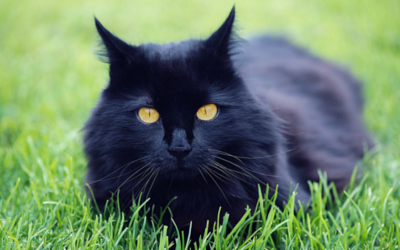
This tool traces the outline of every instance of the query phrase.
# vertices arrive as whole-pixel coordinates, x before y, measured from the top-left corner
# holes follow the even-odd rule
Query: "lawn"
[[[222,23],[233,5],[233,1],[212,0],[120,1],[36,1],[30,0],[20,1],[1,0],[0,5],[0,249],[168,249],[186,249],[188,237],[175,232],[175,228],[162,226],[156,219],[151,221],[135,212],[130,219],[117,211],[106,217],[95,214],[84,191],[84,177],[86,170],[86,161],[82,148],[82,127],[107,80],[107,65],[100,62],[92,52],[97,48],[98,40],[94,25],[94,14],[109,29],[122,38],[134,44],[152,41],[161,43],[191,38],[205,38]],[[327,197],[321,198],[321,192],[329,188],[326,184],[312,184],[313,196],[312,207],[294,214],[294,205],[291,200],[284,211],[275,208],[272,201],[260,201],[259,208],[254,215],[248,213],[230,234],[226,233],[226,224],[210,225],[197,249],[236,249],[398,249],[400,244],[400,111],[400,5],[398,0],[364,1],[329,0],[267,0],[236,0],[238,32],[243,37],[266,31],[287,36],[297,44],[348,67],[365,83],[366,106],[364,112],[365,121],[377,143],[376,149],[363,160],[364,176],[359,182],[351,184],[342,195],[333,202]],[[258,222],[259,230],[248,227],[249,222]],[[137,203],[135,210],[146,210]]]

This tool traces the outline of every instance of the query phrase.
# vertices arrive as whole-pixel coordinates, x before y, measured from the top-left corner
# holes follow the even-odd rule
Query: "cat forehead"
[[[182,81],[181,82],[177,81],[172,84],[167,81],[162,81],[158,87],[149,89],[149,92],[141,92],[146,96],[142,100],[150,104],[161,105],[168,107],[174,106],[175,107],[186,107],[190,106],[197,107],[210,103],[226,106],[236,106],[237,103],[240,103],[240,95],[233,89],[226,89],[215,86],[206,82]]]
[[[146,82],[141,86],[144,86],[145,92],[150,98],[152,103],[159,101],[173,105],[177,103],[182,103],[186,104],[193,103],[197,105],[200,103],[205,104],[209,102],[214,102],[223,105],[232,105],[232,101],[236,100],[238,95],[237,88],[233,87],[231,83],[232,79],[228,77],[221,80],[214,71],[209,71],[209,65],[213,64],[207,50],[203,47],[203,41],[193,39],[175,43],[159,44],[151,43],[140,45],[146,59],[150,65],[151,70],[150,75],[144,78]],[[217,74],[221,73],[218,70]]]
[[[209,86],[208,85],[213,81],[207,81],[206,79],[210,80],[213,78],[201,64],[205,59],[202,54],[200,42],[195,40],[187,40],[179,43],[157,44],[145,44],[140,46],[145,59],[144,65],[146,69],[146,73],[142,72],[146,81],[144,86],[154,91],[161,92],[168,98],[185,93],[187,95],[204,95]]]
[[[170,60],[182,60],[186,59],[196,52],[200,50],[201,46],[201,41],[190,39],[192,40],[187,40],[179,42],[175,42],[163,44],[157,44],[151,43],[143,44],[139,46],[142,50],[144,54],[148,59],[153,60],[169,61]]]

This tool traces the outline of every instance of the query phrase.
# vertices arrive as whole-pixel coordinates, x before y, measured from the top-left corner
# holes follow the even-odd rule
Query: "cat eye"
[[[197,111],[197,115],[196,113],[198,119],[206,121],[212,120],[217,114],[217,110],[218,112],[217,106],[214,104],[208,104],[203,106]]]
[[[146,123],[152,123],[156,122],[159,118],[159,113],[155,109],[147,107],[142,107],[138,112],[138,116],[140,120]]]

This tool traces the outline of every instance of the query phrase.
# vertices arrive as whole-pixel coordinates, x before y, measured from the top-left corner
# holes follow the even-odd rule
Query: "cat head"
[[[235,156],[261,156],[274,153],[274,127],[270,113],[258,107],[233,65],[232,58],[236,46],[233,30],[235,12],[234,7],[225,21],[207,40],[188,40],[177,43],[163,44],[145,44],[138,46],[129,45],[112,34],[96,19],[96,26],[105,48],[104,53],[109,64],[109,85],[103,90],[100,100],[85,127],[85,150],[89,160],[89,171],[94,168],[100,175],[109,174],[119,176],[118,180],[135,182],[134,173],[149,171],[160,173],[158,179],[191,180],[206,173],[213,166],[221,166],[234,169]],[[260,137],[260,130],[264,131]]]

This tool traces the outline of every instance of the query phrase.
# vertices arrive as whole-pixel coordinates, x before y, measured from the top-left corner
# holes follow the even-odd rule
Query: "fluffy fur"
[[[362,124],[362,100],[360,83],[345,70],[329,62],[320,59],[282,39],[265,36],[248,41],[234,42],[232,29],[235,13],[233,9],[221,27],[206,40],[191,40],[161,45],[155,44],[129,45],[113,35],[96,20],[96,27],[105,47],[105,55],[110,65],[109,82],[85,127],[85,151],[88,157],[88,168],[87,181],[100,208],[117,191],[122,208],[129,209],[132,199],[141,195],[151,198],[150,203],[158,207],[165,207],[173,198],[178,197],[169,205],[178,227],[183,228],[192,220],[194,233],[202,233],[207,221],[216,221],[219,207],[230,215],[231,222],[236,223],[244,213],[247,205],[254,209],[258,198],[257,185],[274,187],[279,184],[278,204],[282,205],[287,197],[290,188],[299,185],[296,198],[302,202],[307,202],[310,198],[307,181],[318,181],[318,170],[326,171],[329,182],[334,182],[341,192],[348,182],[357,161],[363,157],[363,149],[373,146]],[[141,107],[153,107],[159,112],[160,118],[155,124],[145,124],[138,119],[137,112]],[[210,103],[217,104],[218,112],[216,118],[210,121],[202,121],[196,118],[196,112],[202,106]]]

